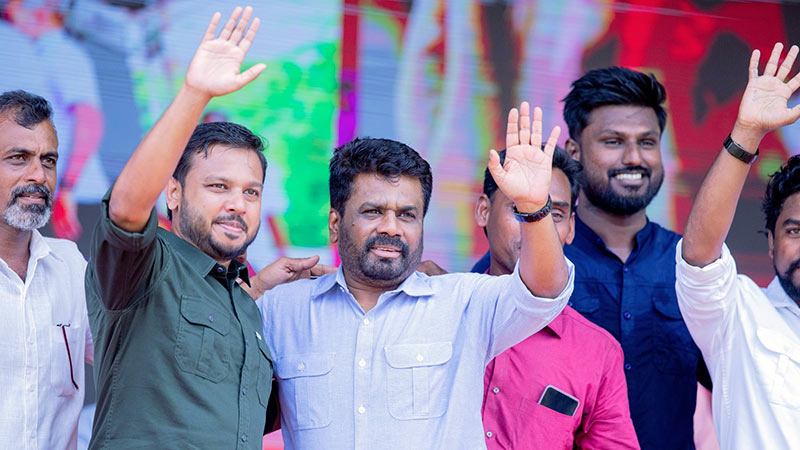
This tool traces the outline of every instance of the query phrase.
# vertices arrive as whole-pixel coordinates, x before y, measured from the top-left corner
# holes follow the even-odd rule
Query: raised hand
[[[332,274],[338,271],[336,267],[319,264],[319,256],[314,256],[306,258],[296,258],[282,257],[268,266],[264,268],[256,275],[250,278],[250,287],[243,283],[239,283],[255,300],[259,297],[266,291],[271,289],[280,284],[286,283],[303,278],[319,277],[326,274]]]
[[[800,73],[787,81],[790,72],[800,49],[795,45],[791,47],[780,67],[778,65],[783,48],[782,43],[776,43],[762,75],[758,75],[758,66],[760,55],[760,50],[754,50],[751,56],[748,83],[740,105],[737,121],[738,126],[759,131],[763,135],[774,129],[793,123],[800,118],[800,105],[788,109],[787,101],[800,86]]]
[[[267,67],[261,63],[253,66],[244,72],[240,73],[242,63],[247,52],[260,25],[260,20],[255,17],[247,30],[252,14],[252,8],[248,6],[243,11],[241,7],[236,7],[217,37],[215,38],[217,26],[220,21],[221,16],[219,12],[215,13],[208,26],[202,41],[189,66],[186,77],[186,86],[212,97],[224,95],[239,89],[253,80]]]
[[[522,102],[519,112],[514,107],[509,111],[506,139],[506,152],[504,162],[501,166],[498,153],[492,148],[488,168],[501,191],[513,201],[520,212],[535,212],[546,204],[549,193],[552,169],[552,159],[557,140],[560,134],[560,127],[554,127],[542,151],[542,111],[538,106],[534,109],[532,127],[528,102]]]

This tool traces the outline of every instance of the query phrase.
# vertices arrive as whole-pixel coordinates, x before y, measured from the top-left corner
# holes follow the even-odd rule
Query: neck
[[[25,280],[28,262],[30,255],[30,244],[32,236],[32,231],[25,231],[14,228],[4,222],[0,222],[0,259],[4,260],[9,266],[13,270],[17,273],[22,280]]]
[[[513,272],[513,265],[510,270],[506,265],[501,264],[497,262],[492,258],[488,272],[488,274],[494,276],[498,276],[510,274]],[[491,250],[490,248],[490,256],[491,254]]]
[[[608,249],[622,261],[626,261],[636,244],[635,238],[637,233],[645,227],[647,222],[646,212],[645,208],[630,216],[623,216],[610,213],[595,206],[581,192],[577,210],[579,218],[602,239]]]
[[[365,313],[375,307],[379,298],[382,293],[396,289],[400,284],[374,286],[375,280],[358,280],[359,277],[350,275],[346,269],[343,270],[345,281],[349,290]]]

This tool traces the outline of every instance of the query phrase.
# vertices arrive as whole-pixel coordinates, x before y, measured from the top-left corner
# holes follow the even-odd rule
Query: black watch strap
[[[548,194],[548,199],[546,204],[542,208],[535,212],[529,213],[524,213],[518,211],[515,204],[513,209],[515,218],[518,222],[527,223],[534,223],[539,221],[547,216],[551,212],[552,206],[552,202],[550,197]]]
[[[732,139],[730,133],[725,140],[723,146],[730,155],[734,157],[747,164],[752,164],[756,159],[759,154],[758,148],[754,154],[747,151],[734,141]]]

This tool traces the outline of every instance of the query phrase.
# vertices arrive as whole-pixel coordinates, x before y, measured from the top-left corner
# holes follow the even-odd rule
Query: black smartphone
[[[576,412],[580,402],[577,398],[560,390],[552,385],[547,385],[538,402],[539,404],[562,414],[572,417]]]

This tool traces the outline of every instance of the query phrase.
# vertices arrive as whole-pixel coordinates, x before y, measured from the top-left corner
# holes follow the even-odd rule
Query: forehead
[[[261,185],[263,178],[263,171],[259,157],[252,149],[235,147],[217,144],[209,147],[206,155],[202,152],[194,154],[187,174],[187,178],[203,179],[217,177],[223,177],[227,179],[245,181],[250,183],[255,182]]]
[[[644,133],[655,133],[660,134],[658,118],[654,110],[649,107],[633,105],[605,105],[596,108],[591,111],[587,119],[587,125],[583,130],[595,133],[600,133],[606,131],[612,131],[635,134]]]
[[[348,203],[356,207],[364,203],[368,203],[390,207],[405,207],[414,206],[421,210],[423,206],[423,196],[421,183],[417,178],[403,175],[396,179],[390,179],[374,173],[367,174],[361,173],[354,178],[350,197]]]
[[[30,129],[17,124],[12,114],[0,115],[0,152],[5,152],[14,149],[22,149],[39,153],[57,152],[58,142],[56,134],[52,124],[48,119],[37,124]]]
[[[780,213],[777,219],[777,226],[782,226],[783,222],[788,219],[792,219],[800,222],[800,192],[796,192],[785,199]]]

